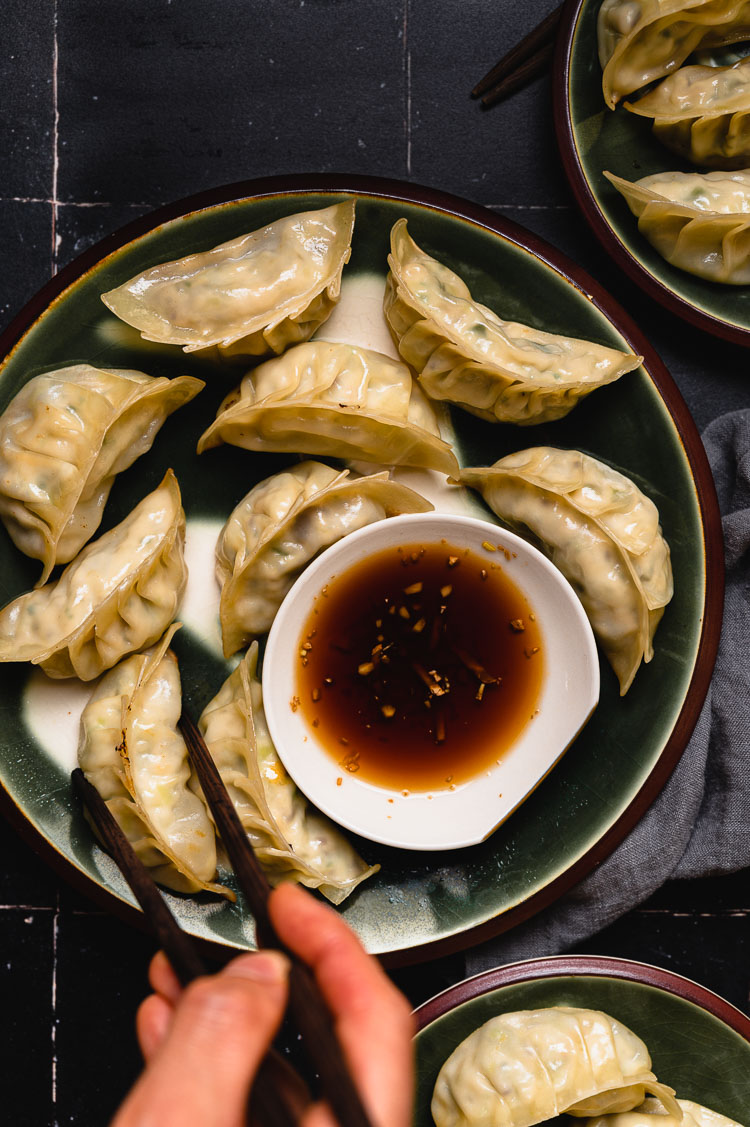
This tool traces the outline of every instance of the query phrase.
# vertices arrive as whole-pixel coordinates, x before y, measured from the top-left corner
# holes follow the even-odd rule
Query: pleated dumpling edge
[[[264,227],[205,250],[152,267],[102,295],[102,301],[119,318],[139,331],[145,340],[181,346],[187,353],[216,346],[223,355],[258,356],[282,352],[291,345],[308,339],[332,311],[339,297],[342,271],[350,256],[356,201],[349,199],[322,209],[284,216]]]
[[[384,305],[385,315],[402,357],[417,372],[420,384],[431,398],[457,405],[488,421],[530,425],[552,421],[566,415],[583,397],[641,365],[642,357],[583,339],[554,334],[517,322],[505,321],[492,310],[474,300],[463,279],[450,268],[420,249],[408,233],[406,219],[399,219],[393,227]]]

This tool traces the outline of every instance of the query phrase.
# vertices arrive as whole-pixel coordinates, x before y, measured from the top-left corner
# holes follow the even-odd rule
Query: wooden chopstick
[[[259,945],[277,947],[290,959],[289,1006],[311,1062],[319,1075],[323,1092],[342,1127],[372,1127],[371,1121],[363,1106],[358,1092],[350,1075],[334,1030],[331,1014],[308,967],[278,939],[267,911],[271,888],[237,815],[229,795],[199,730],[184,710],[179,724],[193,765],[240,886],[246,897],[256,921],[256,932]]]
[[[515,70],[503,78],[482,97],[481,104],[486,109],[508,97],[525,86],[534,79],[540,76],[549,68],[554,52],[554,44],[550,43],[541,47]]]
[[[140,860],[96,789],[87,779],[79,767],[71,773],[74,787],[91,817],[103,843],[111,853],[142,909],[160,945],[165,952],[181,984],[185,986],[195,978],[208,973],[206,966],[189,937],[180,927],[167,906],[146,868]],[[264,1058],[253,1088],[247,1119],[248,1124],[261,1124],[265,1127],[297,1127],[303,1112],[311,1102],[310,1094],[303,1079],[279,1053],[271,1049]]]
[[[561,17],[562,5],[560,5],[501,59],[477,84],[471,92],[473,98],[481,97],[482,105],[487,108],[506,97],[542,73],[548,67],[552,57],[555,34]]]
[[[160,945],[165,952],[181,984],[186,985],[195,978],[207,973],[205,965],[190,939],[180,928],[145,867],[138,857],[95,787],[88,781],[80,767],[71,772],[74,787],[91,817],[104,845],[111,853],[142,909]]]

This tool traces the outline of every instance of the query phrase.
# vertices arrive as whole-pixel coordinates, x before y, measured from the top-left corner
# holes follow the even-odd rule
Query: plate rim
[[[521,983],[561,977],[587,977],[614,978],[656,988],[699,1006],[723,1022],[750,1043],[750,1017],[716,992],[688,977],[654,964],[615,956],[601,955],[564,954],[524,960],[488,969],[451,986],[427,1000],[414,1010],[418,1035],[431,1024],[465,1003],[504,987]]]
[[[750,348],[750,329],[722,319],[700,308],[664,284],[641,263],[614,231],[601,208],[577,157],[575,133],[571,118],[569,92],[573,40],[583,7],[594,0],[565,0],[555,45],[552,74],[554,127],[563,169],[579,209],[590,228],[607,253],[628,277],[664,307],[692,325],[724,340]]]
[[[711,680],[721,629],[724,587],[723,537],[717,496],[709,464],[697,427],[677,386],[658,354],[626,311],[588,272],[534,233],[480,205],[435,188],[389,178],[341,173],[301,173],[292,175],[263,177],[210,188],[148,211],[87,248],[40,288],[0,333],[0,375],[13,352],[46,309],[64,294],[66,289],[114,252],[170,221],[195,212],[248,199],[305,195],[345,194],[401,201],[465,220],[506,239],[533,255],[576,289],[607,319],[635,352],[645,358],[649,376],[670,415],[690,468],[701,520],[705,586],[700,638],[689,686],[674,725],[653,769],[615,822],[580,858],[531,896],[483,922],[423,943],[382,953],[378,956],[385,966],[403,966],[455,953],[512,929],[555,901],[610,855],[658,796],[680,759],[696,723]],[[100,906],[143,931],[149,930],[141,911],[89,877],[35,827],[0,782],[0,811],[31,848],[61,877]],[[200,938],[199,943],[207,953],[226,958],[227,945]],[[579,7],[583,0],[568,0],[568,6]]]

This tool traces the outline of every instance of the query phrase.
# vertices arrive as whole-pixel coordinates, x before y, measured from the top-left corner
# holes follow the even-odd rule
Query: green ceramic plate
[[[596,29],[600,0],[568,0],[564,8],[557,42],[555,62],[555,125],[565,170],[582,211],[602,244],[618,264],[642,287],[658,301],[693,324],[716,335],[746,346],[750,345],[750,287],[723,285],[700,279],[667,263],[638,231],[637,222],[623,198],[603,176],[604,169],[631,181],[666,170],[695,171],[694,167],[672,153],[653,137],[649,120],[628,112],[621,104],[613,113],[604,103],[601,84],[602,73],[598,58]]]
[[[750,1102],[750,1019],[729,1003],[691,980],[653,966],[616,959],[588,956],[567,956],[529,961],[486,972],[449,989],[423,1005],[417,1012],[419,1031],[416,1040],[418,1086],[414,1127],[434,1127],[429,1108],[434,1084],[443,1062],[463,1039],[490,1018],[503,1012],[559,1005],[599,1009],[628,1025],[648,1045],[657,1079],[674,1087],[679,1098],[690,1099],[746,1124]],[[582,1120],[563,1115],[547,1122],[572,1125]]]
[[[351,264],[346,268],[343,301],[378,322],[390,227],[404,214],[418,243],[460,272],[478,298],[509,318],[645,354],[647,366],[587,398],[564,422],[528,429],[494,426],[457,411],[453,419],[463,463],[491,462],[511,450],[542,443],[583,447],[629,474],[656,499],[673,556],[677,592],[657,632],[655,660],[640,671],[627,698],[619,699],[614,675],[603,667],[601,704],[582,736],[518,812],[484,844],[454,854],[418,854],[361,843],[362,854],[383,867],[341,910],[372,951],[395,963],[444,953],[512,926],[558,896],[612,850],[658,793],[684,748],[709,683],[720,626],[722,589],[721,531],[711,479],[697,431],[668,374],[639,332],[591,278],[528,233],[463,200],[389,181],[312,177],[234,185],[164,209],[93,248],[45,288],[0,339],[0,409],[32,374],[75,361],[144,369],[157,376],[190,372],[207,378],[207,389],[164,425],[151,452],[116,480],[102,530],[118,522],[172,465],[181,484],[190,528],[196,529],[193,554],[210,560],[216,528],[253,483],[289,463],[289,456],[261,456],[225,446],[197,458],[195,442],[238,377],[170,347],[148,345],[108,313],[98,296],[151,264],[204,249],[291,212],[327,205],[347,194],[359,198]],[[99,850],[73,799],[68,777],[74,759],[75,735],[63,731],[84,696],[73,682],[57,683],[51,700],[48,681],[23,664],[4,667],[1,687],[0,802],[12,820],[67,877],[135,923],[140,915],[112,862]],[[181,611],[186,626],[175,638],[188,708],[198,715],[227,674],[225,664],[199,621],[201,607]],[[169,899],[186,929],[207,940],[239,947],[252,944],[252,922],[243,905],[173,896]],[[31,587],[39,566],[19,555],[3,532],[0,547],[3,602]],[[216,594],[210,579],[204,593],[215,610]]]

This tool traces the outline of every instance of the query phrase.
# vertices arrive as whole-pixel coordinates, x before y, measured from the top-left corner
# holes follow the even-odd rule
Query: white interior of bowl
[[[474,845],[491,834],[520,804],[552,768],[591,715],[599,696],[599,667],[593,633],[577,596],[563,576],[542,554],[515,535],[480,519],[439,513],[400,516],[378,522],[349,535],[322,553],[294,584],[277,615],[268,640],[263,663],[264,704],[270,733],[285,767],[298,786],[316,806],[346,829],[383,844],[417,850],[436,850]],[[499,557],[483,548],[490,532],[490,543],[508,551],[502,566],[535,611],[542,638],[545,666],[536,713],[495,766],[452,789],[404,792],[380,787],[342,770],[325,750],[302,709],[291,707],[297,691],[295,670],[303,631],[313,601],[322,589],[369,554],[404,544],[446,541],[495,562]]]

